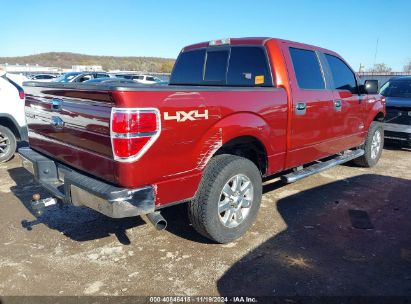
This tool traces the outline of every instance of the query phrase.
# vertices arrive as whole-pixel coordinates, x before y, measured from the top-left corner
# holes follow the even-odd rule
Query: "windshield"
[[[386,97],[394,97],[411,98],[411,79],[407,80],[397,80],[389,81],[381,87],[380,94]]]
[[[81,73],[67,73],[63,75],[62,75],[54,80],[56,82],[68,82],[75,77]]]

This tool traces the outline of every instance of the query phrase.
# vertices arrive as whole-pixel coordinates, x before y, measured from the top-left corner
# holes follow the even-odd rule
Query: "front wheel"
[[[228,155],[218,155],[211,159],[204,172],[195,198],[189,203],[188,210],[190,220],[194,228],[201,234],[206,237],[219,243],[229,243],[241,237],[253,223],[260,207],[262,195],[262,181],[260,172],[254,163],[247,159],[238,156]]]
[[[381,156],[384,144],[384,131],[381,123],[374,121],[370,126],[366,140],[362,148],[365,152],[363,156],[353,160],[356,165],[363,167],[371,167],[375,166],[378,162]]]
[[[16,150],[16,147],[17,143],[16,138],[11,130],[3,126],[0,126],[0,163],[6,162],[12,158]]]

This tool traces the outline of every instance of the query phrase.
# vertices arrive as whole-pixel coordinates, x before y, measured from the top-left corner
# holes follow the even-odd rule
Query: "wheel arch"
[[[267,171],[268,167],[268,158],[266,149],[263,143],[256,137],[247,135],[244,135],[233,138],[226,142],[217,150],[213,156],[224,154],[229,154],[238,156],[246,158],[253,162],[257,167],[260,171],[261,175],[265,175]]]
[[[213,156],[224,154],[230,154],[244,157],[249,159],[254,162],[259,169],[262,175],[266,174],[268,167],[268,155],[272,155],[272,146],[270,143],[270,128],[265,120],[261,117],[253,113],[244,112],[234,114],[224,118],[217,123],[204,135],[198,150],[201,159],[198,163],[198,168],[203,169]]]
[[[5,114],[0,114],[0,125],[6,127],[11,130],[14,135],[17,138],[15,139],[21,140],[23,136],[21,134],[16,121],[15,120],[12,116]]]

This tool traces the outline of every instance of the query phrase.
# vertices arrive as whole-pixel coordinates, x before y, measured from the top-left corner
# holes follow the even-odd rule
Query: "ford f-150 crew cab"
[[[385,117],[385,101],[377,92],[379,84],[371,79],[360,86],[355,74],[346,62],[336,53],[326,49],[284,40],[268,38],[243,38],[218,40],[185,47],[178,56],[168,85],[108,84],[87,84],[26,82],[26,117],[29,130],[30,147],[19,149],[24,165],[49,192],[66,203],[92,208],[110,217],[120,218],[146,214],[151,221],[165,227],[159,209],[187,201],[189,217],[194,228],[203,235],[217,242],[224,243],[232,241],[242,236],[255,220],[262,197],[262,177],[282,173],[282,180],[289,183],[344,162],[352,160],[360,166],[370,167],[376,164],[381,155],[384,136],[380,122]]]

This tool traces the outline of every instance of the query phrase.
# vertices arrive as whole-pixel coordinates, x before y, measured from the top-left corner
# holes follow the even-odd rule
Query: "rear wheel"
[[[13,156],[16,150],[16,145],[17,143],[16,138],[11,130],[3,126],[0,126],[0,163],[5,162],[11,159]]]
[[[365,143],[361,148],[365,151],[364,155],[352,161],[357,165],[363,167],[371,167],[375,166],[378,162],[381,156],[384,144],[384,131],[381,123],[375,121],[371,124]]]
[[[218,155],[211,159],[205,170],[196,196],[189,204],[188,209],[190,221],[195,229],[202,235],[219,243],[226,243],[231,242],[241,237],[253,223],[260,207],[262,194],[262,182],[260,173],[255,164],[246,158],[230,155]]]

